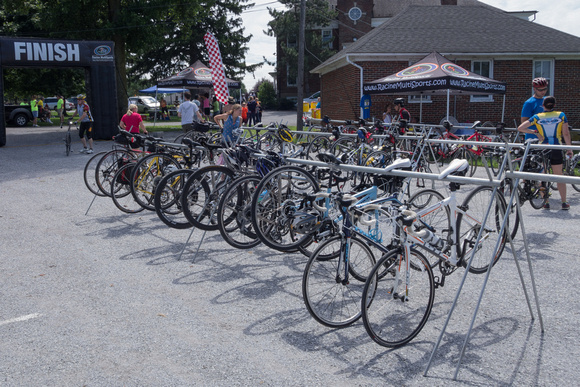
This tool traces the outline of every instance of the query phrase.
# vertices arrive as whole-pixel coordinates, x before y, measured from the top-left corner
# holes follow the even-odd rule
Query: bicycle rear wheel
[[[132,152],[122,149],[115,149],[105,154],[99,161],[95,170],[95,177],[96,183],[100,191],[108,196],[111,196],[111,185],[115,174],[118,169],[127,163],[127,161],[135,158],[135,156]]]
[[[265,176],[257,187],[252,202],[251,210],[253,227],[259,239],[267,246],[280,251],[295,251],[302,245],[306,245],[312,237],[306,234],[298,234],[291,228],[292,222],[292,214],[299,206],[306,194],[318,192],[319,187],[314,177],[302,168],[291,166],[285,166],[275,169]]]
[[[117,170],[110,185],[111,189],[110,195],[116,207],[126,213],[137,213],[142,211],[145,209],[136,202],[131,194],[131,182],[130,180],[135,163],[128,163]]]
[[[251,203],[255,190],[261,179],[258,175],[251,175],[236,179],[224,193],[220,201],[217,214],[218,228],[225,241],[232,246],[239,249],[248,249],[256,246],[261,243],[254,230],[251,219]]]
[[[459,213],[457,219],[457,239],[459,243],[460,251],[460,255],[465,265],[475,250],[475,254],[472,261],[469,271],[475,274],[485,273],[488,269],[490,262],[495,265],[503,252],[507,239],[507,230],[509,230],[509,219],[504,232],[500,234],[501,227],[506,209],[505,199],[501,193],[497,192],[493,196],[493,188],[489,187],[478,187],[469,193],[461,206],[466,210],[465,214]],[[483,222],[487,209],[491,204],[491,210],[484,225]],[[483,227],[480,243],[476,245],[477,238],[479,233]],[[498,237],[500,241],[497,251],[494,251]]]
[[[355,237],[351,238],[348,254],[348,278],[345,278],[345,270],[346,258],[340,254],[343,241],[339,235],[324,242],[311,256],[304,270],[302,285],[303,298],[306,306],[313,318],[323,325],[333,328],[342,328],[350,325],[361,317],[360,300],[366,279],[375,263],[375,257],[364,241]]]
[[[170,154],[151,154],[138,161],[133,170],[132,180],[131,178],[132,186],[131,187],[134,200],[146,209],[151,211],[155,211],[154,200],[154,195],[157,187],[162,178],[169,173],[181,169],[179,164]]]
[[[365,284],[362,295],[361,304],[363,322],[366,330],[370,337],[381,346],[390,347],[398,347],[406,344],[420,333],[428,319],[434,302],[435,289],[433,272],[426,259],[419,251],[410,251],[408,271],[405,256],[400,249],[392,251],[381,258],[372,269]],[[385,272],[385,267],[387,267],[386,273],[381,276],[377,274]]]
[[[108,196],[100,190],[95,179],[97,166],[100,160],[107,152],[103,151],[93,155],[89,160],[85,166],[83,175],[85,184],[89,191],[98,196],[105,197],[103,196]]]
[[[222,166],[208,166],[198,170],[189,178],[185,184],[181,198],[181,203],[184,214],[189,222],[195,227],[204,230],[218,230],[217,213],[219,200],[235,178],[234,172],[229,168]]]
[[[181,169],[170,173],[163,177],[156,188],[154,196],[154,204],[155,210],[159,218],[167,225],[172,228],[179,229],[185,229],[193,226],[187,219],[183,213],[181,203],[181,197],[186,181],[195,171],[188,169]]]

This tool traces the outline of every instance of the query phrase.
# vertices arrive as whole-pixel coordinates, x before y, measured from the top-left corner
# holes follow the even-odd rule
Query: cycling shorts
[[[79,137],[82,138],[84,137],[86,132],[86,136],[88,139],[92,139],[93,131],[93,123],[92,121],[88,121],[86,122],[81,122],[80,124]]]
[[[563,163],[563,154],[561,150],[559,149],[552,149],[550,153],[550,161],[552,165],[562,165]]]

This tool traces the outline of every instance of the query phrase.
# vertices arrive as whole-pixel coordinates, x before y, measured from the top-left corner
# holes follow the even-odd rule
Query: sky
[[[508,0],[479,0],[482,2],[506,11],[537,11],[535,23],[541,24],[580,37],[580,0],[527,0],[523,2]],[[276,49],[275,38],[266,36],[263,32],[267,27],[270,17],[266,7],[275,8],[279,10],[285,9],[279,2],[270,0],[254,0],[255,6],[242,14],[246,34],[252,34],[246,58],[246,64],[253,64],[262,62],[264,56],[271,61],[275,62],[275,55]],[[246,88],[250,89],[262,78],[272,81],[272,77],[268,74],[276,69],[272,66],[265,65],[256,71],[254,75],[247,73],[243,79]]]

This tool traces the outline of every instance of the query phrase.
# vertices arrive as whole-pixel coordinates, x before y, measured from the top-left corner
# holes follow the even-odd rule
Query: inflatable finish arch
[[[85,69],[85,79],[87,100],[95,121],[93,139],[109,139],[117,133],[118,118],[117,113],[116,75],[114,52],[114,43],[110,41],[83,41],[28,38],[0,37],[0,94],[4,97],[4,89],[2,71],[4,67],[23,68],[62,68],[81,67]],[[4,98],[0,98],[0,146],[6,145],[6,127],[4,107]]]

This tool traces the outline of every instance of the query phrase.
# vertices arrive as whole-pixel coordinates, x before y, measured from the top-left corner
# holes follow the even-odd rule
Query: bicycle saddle
[[[456,175],[465,174],[466,171],[469,165],[468,161],[465,159],[455,159],[450,163],[448,167],[441,172],[438,177],[439,179],[443,179],[449,175],[453,174]]]
[[[385,171],[390,171],[396,169],[400,169],[407,168],[411,167],[411,163],[410,159],[404,158],[399,158],[401,159],[397,159],[392,163],[384,168]]]
[[[334,164],[339,165],[343,163],[343,162],[334,155],[332,153],[322,152],[318,154],[317,153],[317,158],[322,162]]]

